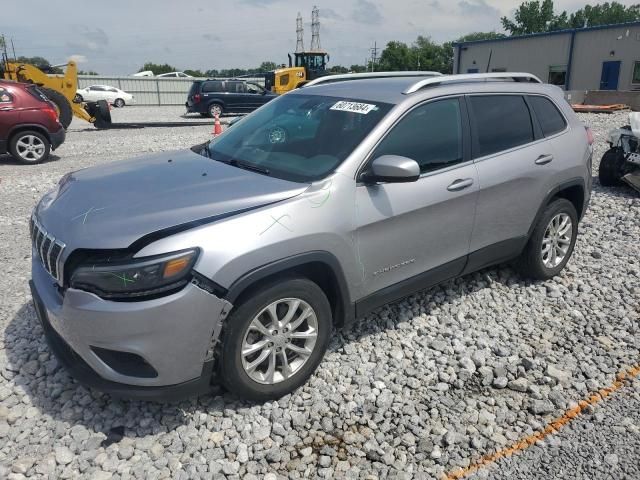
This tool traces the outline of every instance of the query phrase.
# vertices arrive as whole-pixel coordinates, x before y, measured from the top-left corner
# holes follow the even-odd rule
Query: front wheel
[[[114,101],[113,105],[117,108],[121,108],[125,106],[125,102],[123,99],[119,98],[118,98]]]
[[[326,296],[317,284],[305,278],[293,278],[263,286],[242,301],[226,321],[225,335],[222,342],[219,371],[223,383],[228,389],[244,399],[259,401],[279,398],[293,391],[303,384],[319,365],[326,350],[332,324],[331,309]]]
[[[572,254],[576,240],[578,228],[578,217],[574,205],[566,199],[558,198],[548,205],[539,219],[529,240],[519,260],[518,265],[520,272],[528,277],[540,280],[546,280],[558,275],[565,266]]]

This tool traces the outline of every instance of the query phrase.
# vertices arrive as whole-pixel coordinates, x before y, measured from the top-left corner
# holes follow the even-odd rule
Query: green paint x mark
[[[135,283],[136,280],[134,279],[128,278],[127,279],[126,274],[119,275],[114,273],[109,272],[110,275],[114,276],[119,279],[123,281],[123,286],[126,287],[128,283]]]

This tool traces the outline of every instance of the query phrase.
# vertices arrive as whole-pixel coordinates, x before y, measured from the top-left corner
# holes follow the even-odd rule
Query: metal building
[[[544,33],[509,37],[501,39],[459,43],[454,45],[454,73],[518,71],[531,73],[548,82],[559,86],[569,92],[588,91],[616,91],[621,92],[640,91],[640,21],[620,24],[573,29]]]

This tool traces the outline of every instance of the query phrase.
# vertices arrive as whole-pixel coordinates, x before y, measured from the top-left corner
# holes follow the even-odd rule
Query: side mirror
[[[406,157],[394,155],[383,155],[373,160],[369,169],[361,175],[361,180],[367,183],[385,182],[388,183],[404,183],[417,181],[420,176],[420,167],[416,161]]]

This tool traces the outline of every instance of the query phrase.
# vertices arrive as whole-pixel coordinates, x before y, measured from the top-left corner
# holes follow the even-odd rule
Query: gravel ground
[[[640,198],[629,188],[601,188],[595,179],[592,203],[582,224],[574,255],[561,277],[535,284],[521,279],[507,266],[481,271],[380,309],[347,330],[337,332],[319,370],[302,389],[278,401],[251,405],[227,394],[171,404],[124,401],[79,387],[50,355],[34,313],[28,288],[30,254],[27,219],[37,200],[68,171],[149,152],[188,147],[209,137],[211,127],[102,131],[74,122],[55,160],[39,166],[22,166],[0,155],[0,261],[6,272],[0,279],[0,478],[256,478],[436,478],[534,432],[590,392],[612,383],[616,373],[639,362],[640,270],[637,241],[640,236]],[[640,458],[640,397],[636,381],[534,448],[475,473],[473,478],[638,478]],[[597,140],[594,171],[604,150],[607,130],[627,123],[626,113],[581,116],[592,127]],[[113,113],[121,121],[174,119],[183,109],[130,107]]]

